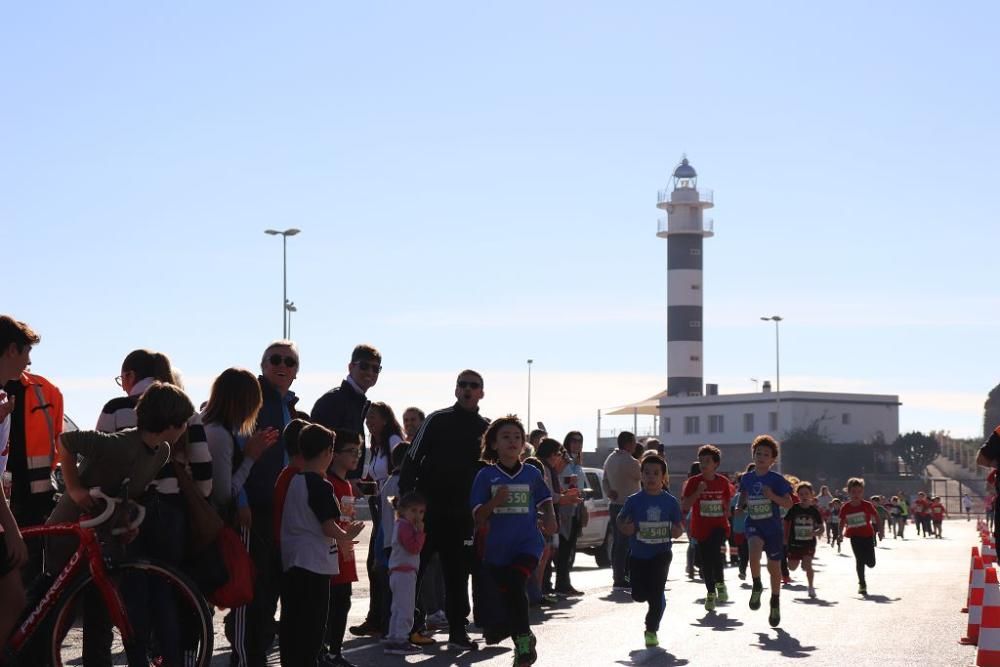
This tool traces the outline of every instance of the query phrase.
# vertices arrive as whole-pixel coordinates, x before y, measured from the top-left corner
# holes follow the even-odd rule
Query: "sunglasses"
[[[271,365],[277,366],[284,362],[284,365],[290,368],[294,368],[298,365],[298,361],[295,357],[289,356],[284,356],[277,354],[272,354],[268,359]]]
[[[481,383],[473,381],[457,381],[457,387],[463,389],[479,389],[483,386]]]
[[[366,372],[371,371],[378,374],[382,371],[382,366],[374,362],[360,361],[355,363],[361,370]]]

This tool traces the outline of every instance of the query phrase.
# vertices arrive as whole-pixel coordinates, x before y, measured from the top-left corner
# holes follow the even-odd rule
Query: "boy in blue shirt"
[[[665,606],[664,588],[672,555],[672,539],[678,538],[683,532],[683,521],[680,504],[676,498],[663,489],[668,482],[668,473],[666,461],[658,455],[647,455],[641,462],[641,491],[628,497],[616,520],[619,530],[630,538],[630,572],[631,594],[634,601],[649,603],[646,616],[645,645],[649,648],[659,646],[657,634]]]
[[[784,533],[780,508],[788,509],[794,504],[791,495],[791,486],[785,478],[771,469],[778,456],[778,444],[770,435],[759,435],[751,445],[755,467],[754,471],[745,473],[740,480],[741,507],[747,512],[745,532],[748,543],[753,586],[749,606],[752,611],[760,608],[760,599],[763,589],[760,576],[760,558],[763,552],[767,554],[767,568],[770,576],[771,592],[769,622],[772,627],[777,627],[780,622],[779,598],[781,583],[781,563],[784,553]]]

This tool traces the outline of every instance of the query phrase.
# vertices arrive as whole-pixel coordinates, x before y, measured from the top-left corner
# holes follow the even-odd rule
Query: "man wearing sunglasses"
[[[469,651],[479,648],[467,635],[466,625],[470,610],[468,588],[472,559],[473,518],[468,504],[473,481],[480,467],[481,439],[489,423],[479,412],[478,404],[484,395],[482,375],[472,370],[464,370],[458,376],[455,390],[456,404],[430,414],[418,432],[403,463],[400,479],[401,493],[418,490],[427,500],[425,524],[426,540],[421,556],[421,575],[434,553],[439,554],[445,583],[446,613],[449,625],[448,648]]]
[[[311,413],[312,421],[332,429],[346,429],[362,435],[361,457],[357,467],[348,473],[348,479],[352,480],[360,478],[365,467],[366,454],[365,443],[365,418],[371,403],[366,396],[367,391],[377,383],[382,368],[380,352],[371,345],[361,344],[354,348],[348,368],[348,374],[339,387],[330,390],[316,401]]]
[[[273,502],[275,482],[288,460],[282,436],[270,447],[254,462],[244,486],[244,494],[238,500],[239,507],[249,507],[251,518],[250,541],[250,553],[258,574],[255,580],[253,601],[237,615],[231,615],[235,636],[245,637],[247,663],[252,667],[263,667],[267,660],[267,652],[273,640],[277,628],[274,618],[277,606],[281,568],[273,544]],[[286,425],[296,416],[295,406],[298,399],[290,389],[299,372],[299,354],[295,343],[289,340],[277,340],[268,345],[262,356],[259,380],[263,398],[263,403],[257,417],[257,429],[275,428],[282,434]],[[240,464],[234,456],[234,465]]]

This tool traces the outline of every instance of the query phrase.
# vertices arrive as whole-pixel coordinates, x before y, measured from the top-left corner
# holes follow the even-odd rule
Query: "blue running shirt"
[[[633,557],[641,559],[648,559],[671,550],[673,526],[683,521],[680,505],[677,499],[668,492],[664,491],[656,495],[651,495],[642,490],[628,497],[618,517],[622,519],[631,519],[637,531],[630,537],[630,550]]]
[[[507,486],[511,493],[505,504],[496,508],[490,516],[484,559],[492,565],[509,565],[517,555],[529,555],[540,558],[544,545],[542,535],[537,522],[537,512],[543,503],[551,501],[551,494],[540,472],[531,465],[522,465],[516,474],[511,475],[496,465],[490,465],[480,470],[473,483],[470,495],[470,505],[473,511],[491,499],[499,486]]]
[[[740,491],[746,499],[747,519],[747,526],[755,526],[759,528],[775,528],[782,529],[781,516],[778,505],[767,498],[763,492],[764,487],[770,487],[774,494],[778,496],[784,496],[791,493],[791,485],[783,476],[770,469],[765,475],[760,476],[753,472],[744,474],[740,481]]]

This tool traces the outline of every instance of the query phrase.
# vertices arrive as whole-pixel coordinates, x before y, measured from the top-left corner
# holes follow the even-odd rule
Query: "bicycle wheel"
[[[123,641],[120,631],[109,619],[104,601],[90,572],[70,589],[55,610],[51,647],[52,663],[57,667],[65,665],[83,665],[84,640],[90,661],[115,665],[144,664],[183,665],[187,667],[207,667],[211,659],[214,639],[211,612],[199,590],[187,577],[168,565],[143,559],[121,561],[108,567],[108,575],[122,599],[135,636],[128,642]]]

